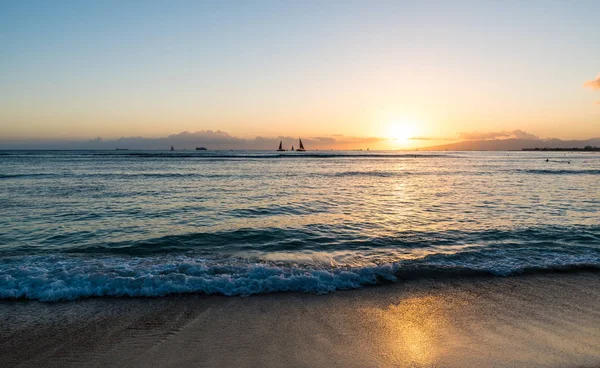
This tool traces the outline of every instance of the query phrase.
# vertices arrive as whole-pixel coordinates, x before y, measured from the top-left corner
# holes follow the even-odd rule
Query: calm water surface
[[[151,152],[119,151],[43,152],[5,151],[0,152],[0,299],[24,298],[48,301],[93,296],[157,296],[183,292],[241,295],[285,291],[325,292],[430,275],[446,277],[486,274],[503,275],[558,269],[600,268],[600,155],[591,153],[479,152],[305,152]]]

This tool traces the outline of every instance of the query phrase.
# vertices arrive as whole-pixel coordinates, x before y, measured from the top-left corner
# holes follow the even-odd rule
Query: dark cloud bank
[[[298,138],[286,136],[268,138],[258,137],[251,139],[238,138],[221,131],[204,130],[192,133],[184,132],[160,138],[126,137],[110,140],[105,140],[100,138],[78,141],[56,140],[0,141],[0,150],[22,149],[27,150],[113,150],[118,149],[141,150],[168,150],[172,145],[178,150],[192,150],[196,147],[201,146],[211,150],[275,150],[281,140],[288,149],[293,145],[298,147]],[[524,148],[546,147],[565,148],[577,147],[582,148],[587,145],[600,146],[600,139],[595,139],[580,141],[565,141],[557,139],[541,139],[535,135],[519,129],[511,131],[460,133],[456,138],[430,137],[412,137],[412,141],[421,141],[424,146],[427,142],[442,141],[462,141],[438,146],[422,147],[426,149],[443,150],[516,150]],[[390,142],[387,138],[371,137],[364,138],[336,135],[328,136],[302,138],[307,150],[327,150],[332,149],[341,150],[364,149],[368,148],[377,149],[380,143]]]
[[[275,150],[281,140],[288,149],[292,146],[298,146],[298,137],[281,136],[272,138],[258,137],[251,139],[238,138],[221,131],[204,130],[196,132],[184,132],[160,138],[126,137],[110,140],[99,138],[85,141],[49,140],[0,141],[0,149],[62,149],[85,150],[113,150],[117,149],[144,150],[166,150],[173,146],[178,150],[183,149],[192,150],[199,145],[211,150]],[[386,140],[383,138],[371,137],[363,138],[338,136],[327,137],[310,137],[302,138],[304,145],[310,149],[343,149],[366,148],[371,144],[374,148],[377,143]]]

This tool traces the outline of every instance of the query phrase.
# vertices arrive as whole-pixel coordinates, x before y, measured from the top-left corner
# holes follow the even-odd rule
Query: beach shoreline
[[[301,366],[324,367],[405,366],[504,366],[583,367],[600,365],[600,273],[583,271],[572,273],[554,273],[519,276],[413,280],[322,295],[295,293],[280,293],[240,297],[181,295],[158,298],[92,298],[70,302],[0,301],[0,364],[5,367],[20,366],[204,366],[208,367],[239,366]]]

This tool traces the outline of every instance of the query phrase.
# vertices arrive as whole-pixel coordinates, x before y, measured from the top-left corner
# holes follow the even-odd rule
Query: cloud
[[[222,131],[203,130],[195,132],[189,132],[185,131],[180,133],[158,138],[145,138],[140,136],[132,137],[124,137],[116,139],[103,139],[99,137],[91,140],[70,141],[64,140],[33,140],[11,141],[0,141],[0,149],[79,149],[102,150],[126,149],[135,150],[168,150],[172,144],[176,150],[193,150],[198,146],[203,146],[211,150],[269,150],[276,149],[281,140],[286,147],[298,146],[298,137],[291,137],[287,136],[244,138],[236,137]],[[348,137],[340,135],[334,136],[323,136],[302,138],[304,144],[307,149],[346,149],[367,148],[385,140],[384,138],[372,137]]]
[[[452,140],[456,140],[455,138],[439,137],[431,137],[418,136],[414,137],[410,137],[409,140],[426,141],[437,141]]]
[[[515,138],[520,139],[539,139],[539,137],[533,134],[528,133],[520,129],[517,129],[512,131],[486,132],[465,132],[459,133],[459,138],[465,140],[478,140],[501,139]]]
[[[595,79],[588,81],[587,80],[584,84],[584,87],[589,88],[596,90],[600,89],[600,75],[598,75]]]
[[[336,142],[336,138],[330,137],[314,137],[309,140],[312,141],[320,143],[326,143],[333,144]]]
[[[375,137],[346,137],[342,140],[336,141],[341,143],[348,144],[358,144],[377,143],[388,140],[386,139],[388,138]]]
[[[427,141],[430,140],[434,140],[434,138],[428,137],[410,137],[409,140],[423,140]]]
[[[517,129],[512,132],[515,137],[515,138],[522,139],[539,139],[539,137],[533,134],[531,134],[519,129]]]
[[[215,131],[209,130],[204,130],[202,131],[198,131],[193,133],[186,131],[176,134],[171,135],[167,138],[174,139],[202,139],[207,138],[221,140],[230,140],[235,138],[226,133],[219,130]]]
[[[511,134],[507,132],[490,132],[484,133],[476,131],[474,132],[463,132],[459,133],[459,138],[465,140],[485,140],[489,139],[508,138]]]

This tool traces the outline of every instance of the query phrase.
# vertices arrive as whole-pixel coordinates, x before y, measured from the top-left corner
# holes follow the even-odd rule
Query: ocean
[[[377,284],[400,283],[407,279],[494,276],[503,277],[526,273],[600,269],[600,154],[577,152],[386,152],[364,151],[271,152],[251,151],[0,151],[0,298],[57,301],[91,297],[163,296],[182,293],[215,294],[230,296],[293,291],[312,293],[325,293]]]

